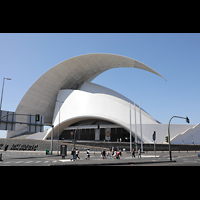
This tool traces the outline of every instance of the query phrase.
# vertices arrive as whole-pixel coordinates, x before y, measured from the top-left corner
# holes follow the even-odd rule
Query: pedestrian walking
[[[117,155],[117,152],[115,150],[113,155],[115,159]]]
[[[122,154],[121,149],[120,148],[119,153],[120,158]]]
[[[74,147],[71,152],[72,157],[71,160],[72,162],[72,160],[75,161],[75,152],[76,154]]]
[[[76,150],[76,158],[79,158],[80,161],[79,153],[79,150],[77,148]]]
[[[120,159],[120,153],[119,150],[116,154],[116,159]]]
[[[102,158],[105,159],[105,148],[102,152]]]
[[[87,149],[87,158],[85,158],[89,160],[90,158],[90,149]]]
[[[141,151],[139,147],[138,152],[138,158],[141,158]]]
[[[111,153],[109,149],[107,152],[107,159],[109,157],[111,160]]]
[[[125,146],[123,149],[123,154],[125,158],[126,149]]]
[[[114,145],[112,148],[112,157],[114,154]]]
[[[132,150],[132,159],[134,157],[135,159],[135,152],[133,148]]]

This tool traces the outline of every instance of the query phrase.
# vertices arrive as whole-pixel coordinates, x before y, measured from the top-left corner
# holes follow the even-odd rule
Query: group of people
[[[136,150],[132,149],[132,154],[131,152],[132,155],[132,159],[134,157],[135,159],[135,151]],[[138,152],[138,158],[141,158],[141,151],[139,147]]]
[[[79,154],[79,150],[77,148],[73,148],[71,152],[72,157],[71,160],[72,162],[72,160],[75,161],[77,159],[81,160],[80,159]],[[87,153],[86,151],[87,155],[86,159],[90,159],[90,149],[87,149]]]
[[[116,151],[115,152],[114,148],[113,146],[111,151],[110,149],[106,151],[106,149],[103,149],[101,153],[102,160],[103,159],[109,158],[112,159],[110,158],[120,159],[121,155],[122,157],[122,153],[121,149]],[[71,152],[72,157],[71,160],[75,161],[77,159],[81,160],[80,159],[79,154],[79,150],[77,148],[73,148]],[[87,149],[86,153],[87,155],[86,159],[89,160],[90,158],[90,149]],[[138,152],[138,158],[141,158],[141,151],[139,147]],[[134,157],[135,159],[135,151],[133,148],[131,154],[132,154],[132,158]],[[123,148],[123,156],[125,157],[126,150],[127,149]]]
[[[120,158],[122,154],[121,150],[117,151],[112,150],[112,152],[109,150],[105,151],[107,150],[106,149],[102,150],[101,154],[102,158],[103,159],[110,158],[111,160],[112,157],[116,159],[120,159]]]
[[[120,149],[116,151],[115,152],[114,147],[112,147],[112,151],[108,150],[106,152],[105,148],[104,151],[103,149],[101,153],[102,159],[110,158],[111,160],[111,158],[120,159],[121,155],[122,157],[122,153],[121,149]],[[141,158],[141,151],[139,147],[137,154],[138,152],[138,158]],[[132,154],[132,158],[134,157],[135,159],[135,151],[133,148],[131,154]],[[124,158],[126,154],[126,150],[124,147],[123,149],[123,154]]]
[[[80,161],[79,152],[80,151],[76,148],[73,148],[71,152],[72,157],[71,160],[75,161],[78,157]]]

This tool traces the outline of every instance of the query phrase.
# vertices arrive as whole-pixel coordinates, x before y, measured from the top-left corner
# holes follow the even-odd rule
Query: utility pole
[[[135,118],[135,139],[136,149],[135,149],[137,153],[137,145],[138,141],[137,140],[137,128],[136,115],[136,106],[134,102],[134,104]]]
[[[0,108],[0,112],[1,110],[3,98],[4,85],[5,79],[7,80],[11,80],[11,78],[3,78],[2,92],[1,95]]]
[[[143,152],[143,147],[142,134],[142,122],[141,109],[141,103],[139,103],[140,113],[140,125],[141,139],[141,152]]]
[[[132,140],[131,127],[131,102],[130,104],[130,152],[132,152]]]
[[[60,129],[60,116],[61,104],[60,103],[64,104],[63,103],[65,102],[58,100],[55,101],[58,102],[59,102],[59,120],[58,133],[58,137],[57,150],[57,155],[59,155],[59,143]]]

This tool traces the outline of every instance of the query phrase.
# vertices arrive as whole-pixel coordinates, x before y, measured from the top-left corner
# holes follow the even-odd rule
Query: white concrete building
[[[100,74],[108,69],[122,67],[129,67],[142,69],[158,75],[164,79],[161,75],[151,68],[144,64],[130,58],[122,56],[110,54],[87,54],[80,56],[74,57],[60,63],[52,68],[40,77],[31,87],[23,97],[16,110],[16,114],[39,114],[44,116],[44,123],[54,125],[54,138],[59,138],[72,139],[76,129],[78,129],[77,135],[77,139],[104,140],[116,141],[117,139],[128,142],[130,130],[132,135],[133,139],[147,143],[152,143],[152,135],[155,130],[157,132],[156,143],[163,143],[167,134],[167,124],[162,124],[153,118],[136,104],[122,95],[109,89],[90,82]],[[15,131],[8,131],[7,138],[18,137],[27,133],[27,125],[17,124]],[[177,125],[171,124],[171,139],[195,125]],[[50,139],[52,132],[52,128],[41,133],[27,135],[27,138],[44,139]],[[21,121],[24,119],[20,116],[16,116],[16,121]]]

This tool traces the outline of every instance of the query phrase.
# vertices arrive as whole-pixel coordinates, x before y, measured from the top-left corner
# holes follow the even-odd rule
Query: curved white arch
[[[60,89],[76,89],[85,81],[91,81],[100,74],[105,71],[112,68],[127,67],[137,68],[145,70],[153,73],[163,78],[161,75],[151,68],[144,64],[140,62],[130,58],[118,55],[110,54],[99,53],[97,54],[88,54],[75,57],[71,58],[60,63],[55,66],[49,70],[38,79],[31,87],[26,93],[19,104],[16,110],[16,113],[31,114],[40,114],[44,116],[45,123],[52,123],[53,116],[56,100],[57,94]]]

